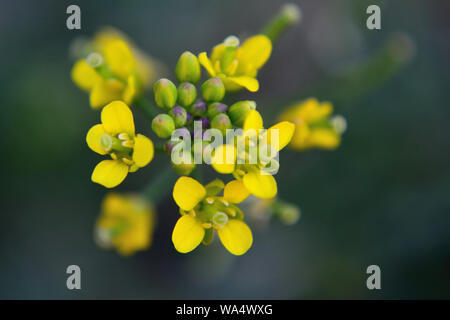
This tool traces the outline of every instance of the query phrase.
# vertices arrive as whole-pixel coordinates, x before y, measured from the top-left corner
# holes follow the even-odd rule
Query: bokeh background
[[[0,47],[1,151],[0,298],[7,299],[198,299],[219,299],[412,298],[450,298],[450,165],[449,102],[450,2],[443,0],[353,1],[297,1],[303,12],[302,23],[285,33],[276,44],[270,61],[260,73],[261,90],[255,95],[243,95],[257,100],[268,125],[287,104],[313,95],[322,100],[329,99],[348,120],[348,130],[338,151],[284,152],[281,156],[281,169],[277,177],[281,197],[302,207],[302,217],[296,226],[286,226],[276,221],[264,230],[254,229],[254,245],[246,255],[236,258],[227,253],[220,243],[200,248],[188,255],[177,254],[171,243],[171,232],[179,213],[170,195],[158,206],[159,220],[151,249],[123,259],[113,251],[102,251],[93,242],[93,227],[106,189],[90,182],[90,173],[99,158],[85,144],[85,133],[99,118],[99,113],[90,109],[87,95],[71,83],[69,48],[76,36],[90,36],[102,25],[113,25],[126,33],[143,49],[172,68],[183,50],[206,51],[230,34],[249,35],[258,32],[284,2],[267,0],[187,1],[7,1],[0,3]],[[161,158],[137,174],[131,175],[118,189],[138,191],[155,177],[167,159]],[[377,3],[382,9],[382,30],[372,31],[366,29],[366,7]],[[382,290],[370,291],[366,288],[366,267],[372,264],[380,265],[382,274]],[[66,289],[66,267],[71,264],[80,265],[82,272],[82,291]],[[82,13],[82,30],[73,31],[66,29],[66,7],[78,3]],[[138,131],[151,135],[150,123],[139,120]]]

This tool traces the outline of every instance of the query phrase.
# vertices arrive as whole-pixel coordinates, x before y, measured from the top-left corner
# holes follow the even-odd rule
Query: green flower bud
[[[211,119],[215,116],[220,113],[226,113],[227,109],[228,109],[227,105],[217,102],[209,105],[207,111],[208,118]]]
[[[156,134],[159,137],[164,139],[170,137],[172,133],[175,129],[175,125],[174,121],[171,116],[170,116],[166,114],[159,114],[153,119],[152,124],[152,129]]]
[[[197,92],[196,88],[193,84],[188,82],[184,82],[179,85],[178,90],[178,102],[181,106],[186,107],[190,106],[195,100],[197,96]]]
[[[285,202],[280,200],[276,200],[276,202],[272,205],[273,209],[274,212],[277,216],[284,224],[291,225],[295,224],[299,220],[301,215],[301,211],[300,208],[293,204]]]
[[[221,79],[217,78],[210,78],[210,79],[206,81],[202,84],[201,89],[203,99],[207,102],[217,102],[222,100],[225,94],[225,88],[223,83]]]
[[[214,128],[220,130],[225,137],[226,134],[226,130],[232,128],[232,124],[230,119],[226,114],[222,113],[218,114],[211,120],[211,128]]]
[[[176,153],[172,154],[172,157],[171,164],[177,174],[186,176],[190,174],[194,169],[195,167],[194,159],[191,153],[189,152],[183,152],[178,154]]]
[[[207,107],[205,103],[200,99],[198,99],[190,108],[190,112],[195,116],[202,116],[206,111]]]
[[[169,111],[169,115],[173,118],[175,125],[177,128],[181,127],[185,125],[187,120],[187,112],[183,107],[179,106],[176,106]]]
[[[253,101],[248,100],[244,101],[240,101],[233,104],[228,110],[228,115],[230,118],[233,124],[239,127],[242,127],[245,119],[249,111],[256,109],[256,103]]]
[[[201,74],[201,70],[200,65],[196,56],[189,51],[185,51],[180,57],[176,66],[175,71],[176,76],[179,82],[187,82],[196,83],[200,80]]]
[[[159,80],[155,83],[153,88],[155,101],[158,106],[164,109],[170,109],[175,106],[177,99],[178,94],[176,86],[168,79],[163,78]]]

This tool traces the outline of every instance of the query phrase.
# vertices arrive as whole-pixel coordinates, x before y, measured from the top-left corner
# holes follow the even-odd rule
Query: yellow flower
[[[103,31],[96,35],[91,44],[91,54],[84,58],[77,61],[74,66],[71,73],[72,79],[81,89],[90,92],[90,106],[95,109],[100,108],[112,101],[117,100],[122,100],[130,106],[136,97],[142,92],[143,87],[150,85],[155,76],[156,63],[150,60],[142,54],[139,50],[132,46],[126,36],[115,30],[110,28]]]
[[[234,91],[242,89],[243,87],[252,92],[258,91],[259,87],[259,83],[256,77],[259,69],[264,65],[271,55],[272,48],[272,44],[269,38],[264,35],[257,35],[247,39],[239,48],[239,39],[233,36],[228,37],[223,43],[214,47],[209,59],[207,53],[203,52],[199,54],[199,62],[207,71],[211,77],[218,77],[222,79],[228,91]]]
[[[112,27],[108,26],[104,27],[94,36],[93,41],[94,48],[98,48],[99,52],[101,52],[102,48],[106,47],[107,43],[119,39],[126,43],[130,48],[132,52],[135,62],[136,66],[136,70],[138,71],[140,80],[144,88],[150,86],[157,77],[162,68],[162,66],[160,62],[149,56],[137,47],[131,39],[127,35],[116,29]]]
[[[101,115],[101,123],[92,127],[87,134],[86,139],[88,146],[94,151],[102,155],[109,155],[112,160],[102,160],[95,168],[91,176],[92,181],[100,184],[108,188],[112,188],[120,184],[125,178],[129,172],[134,172],[150,163],[154,155],[154,147],[152,141],[148,138],[140,134],[135,135],[135,129],[133,116],[129,107],[124,103],[120,101],[113,101],[103,108]]]
[[[204,187],[199,182],[192,178],[183,176],[178,179],[173,190],[173,196],[175,201],[180,208],[180,212],[182,215],[177,222],[173,230],[172,239],[175,249],[182,253],[187,253],[195,249],[200,243],[209,244],[213,236],[213,230],[216,230],[221,241],[225,248],[231,253],[235,255],[242,255],[251,247],[253,240],[252,234],[250,228],[242,221],[243,217],[242,211],[233,203],[239,203],[244,200],[248,195],[241,193],[242,189],[236,182],[230,182],[225,187],[224,196],[218,196],[224,187],[223,181],[215,180]]]
[[[126,256],[132,255],[137,251],[146,249],[150,247],[152,240],[152,236],[155,223],[155,216],[153,206],[145,199],[137,195],[123,195],[116,193],[108,193],[105,197],[102,203],[101,214],[96,224],[95,232],[97,243],[102,247],[106,248],[115,247],[119,254]]]
[[[266,130],[263,130],[263,120],[260,114],[255,110],[251,110],[245,119],[243,126],[243,134],[240,138],[244,139],[245,151],[238,155],[236,147],[229,145],[223,145],[218,147],[215,151],[211,159],[213,168],[218,172],[223,174],[232,173],[240,184],[240,188],[260,198],[272,198],[276,196],[277,192],[277,184],[275,179],[268,168],[275,166],[275,172],[279,165],[275,158],[276,154],[288,144],[292,138],[294,131],[294,125],[287,121],[280,122]],[[260,146],[259,149],[265,148],[269,151],[265,158],[259,155],[257,161],[251,162],[252,156],[249,150],[249,145],[256,146]],[[278,140],[272,142],[272,133],[275,129],[277,134]],[[230,162],[230,158],[235,161]]]
[[[327,102],[320,103],[317,99],[311,98],[303,102],[294,105],[288,108],[281,114],[280,119],[290,121],[295,124],[295,133],[289,145],[292,149],[303,150],[313,148],[332,149],[336,149],[339,145],[341,141],[341,135],[345,129],[345,119],[340,116],[330,117],[333,111],[333,107],[331,103]]]

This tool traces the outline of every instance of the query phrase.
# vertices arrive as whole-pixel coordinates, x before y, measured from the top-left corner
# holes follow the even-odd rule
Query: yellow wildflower
[[[132,46],[127,38],[113,29],[107,29],[96,36],[92,42],[90,50],[92,52],[87,57],[77,61],[74,66],[71,73],[72,79],[81,89],[90,92],[90,106],[95,109],[100,108],[112,101],[117,100],[122,100],[130,106],[136,97],[142,92],[142,88],[149,85],[154,76],[154,63],[146,58],[139,50]]]
[[[303,150],[313,148],[334,149],[339,146],[341,139],[341,134],[345,131],[346,123],[344,118],[340,116],[330,117],[333,111],[333,107],[331,103],[327,102],[320,103],[316,98],[311,98],[303,102],[294,105],[288,108],[281,114],[280,119],[290,121],[295,124],[295,133],[289,145],[292,149]]]
[[[120,101],[113,101],[103,108],[101,115],[101,123],[92,127],[87,134],[86,139],[88,146],[94,151],[102,155],[109,155],[112,160],[102,160],[95,168],[91,176],[92,181],[100,184],[108,188],[112,188],[120,184],[125,178],[129,172],[135,172],[140,168],[145,166],[153,159],[154,153],[154,149],[153,142],[148,138],[140,134],[135,135],[135,129],[133,116],[129,107],[124,103]]]
[[[248,39],[239,47],[239,39],[233,36],[228,37],[224,42],[214,47],[209,59],[207,53],[203,52],[199,54],[199,62],[207,71],[211,77],[218,77],[222,79],[227,90],[232,91],[240,90],[244,87],[251,92],[256,92],[259,88],[259,83],[256,77],[259,69],[264,65],[271,55],[272,48],[272,44],[269,38],[264,35],[257,35]]]
[[[108,248],[115,247],[119,254],[126,256],[132,255],[137,251],[146,249],[150,247],[152,240],[152,236],[155,223],[155,216],[153,206],[145,199],[137,195],[127,194],[129,195],[123,195],[116,193],[108,193],[105,197],[102,203],[101,214],[96,224],[95,233],[97,242],[101,247]]]
[[[183,176],[179,178],[175,184],[173,191],[173,196],[175,201],[180,208],[181,216],[177,222],[173,230],[172,239],[175,249],[182,253],[187,253],[193,250],[201,243],[207,244],[212,240],[214,228],[216,230],[221,241],[225,248],[231,253],[235,255],[242,255],[251,247],[253,240],[252,234],[250,228],[242,221],[243,217],[242,211],[234,204],[245,200],[246,196],[241,194],[240,186],[233,182],[226,184],[224,192],[224,196],[218,196],[224,187],[223,181],[216,180],[205,186],[205,187],[193,178]]]
[[[108,26],[103,28],[94,36],[93,41],[94,49],[98,47],[99,52],[108,45],[106,43],[119,39],[126,43],[130,48],[132,52],[136,65],[136,69],[139,73],[139,77],[142,84],[144,88],[149,87],[153,82],[156,78],[162,67],[161,63],[148,55],[138,48],[134,43],[127,35],[116,29],[112,27]]]
[[[212,165],[215,170],[220,173],[233,173],[237,180],[236,187],[239,181],[239,188],[260,198],[272,198],[276,196],[277,192],[277,184],[275,179],[268,168],[274,166],[278,169],[279,164],[274,158],[278,152],[286,146],[292,138],[294,131],[294,125],[287,121],[280,122],[266,130],[263,130],[263,119],[257,110],[251,110],[246,117],[243,126],[243,137],[246,151],[240,155],[236,154],[237,149],[230,145],[223,145],[218,147],[215,151],[212,158]],[[264,158],[260,155],[256,155],[258,158],[255,164],[251,162],[252,154],[248,152],[248,148],[251,143],[254,147],[262,143],[262,147],[268,149],[268,155]],[[271,140],[273,130],[277,130],[278,141]],[[236,161],[239,157],[242,161]],[[230,162],[230,159],[235,160]]]

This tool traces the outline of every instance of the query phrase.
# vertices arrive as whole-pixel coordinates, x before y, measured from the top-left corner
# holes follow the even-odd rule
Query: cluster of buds
[[[175,130],[182,135],[189,135],[191,139],[198,138],[194,136],[200,134],[201,141],[207,129],[216,129],[225,137],[228,129],[241,128],[248,113],[256,108],[256,103],[252,101],[239,101],[229,106],[223,102],[227,90],[223,79],[219,77],[212,77],[207,79],[197,88],[196,86],[201,78],[201,70],[199,61],[195,55],[187,51],[180,56],[175,69],[175,74],[178,81],[178,88],[171,80],[164,78],[160,79],[153,85],[155,104],[165,111],[152,119],[152,129],[159,138],[167,139],[164,145],[164,149],[167,153],[171,153],[174,146],[180,142],[179,138],[172,136]],[[178,174],[187,175],[195,168],[193,145],[191,152],[182,154],[184,161],[172,161],[172,165]],[[196,133],[195,126],[196,122],[201,125],[201,131]]]

